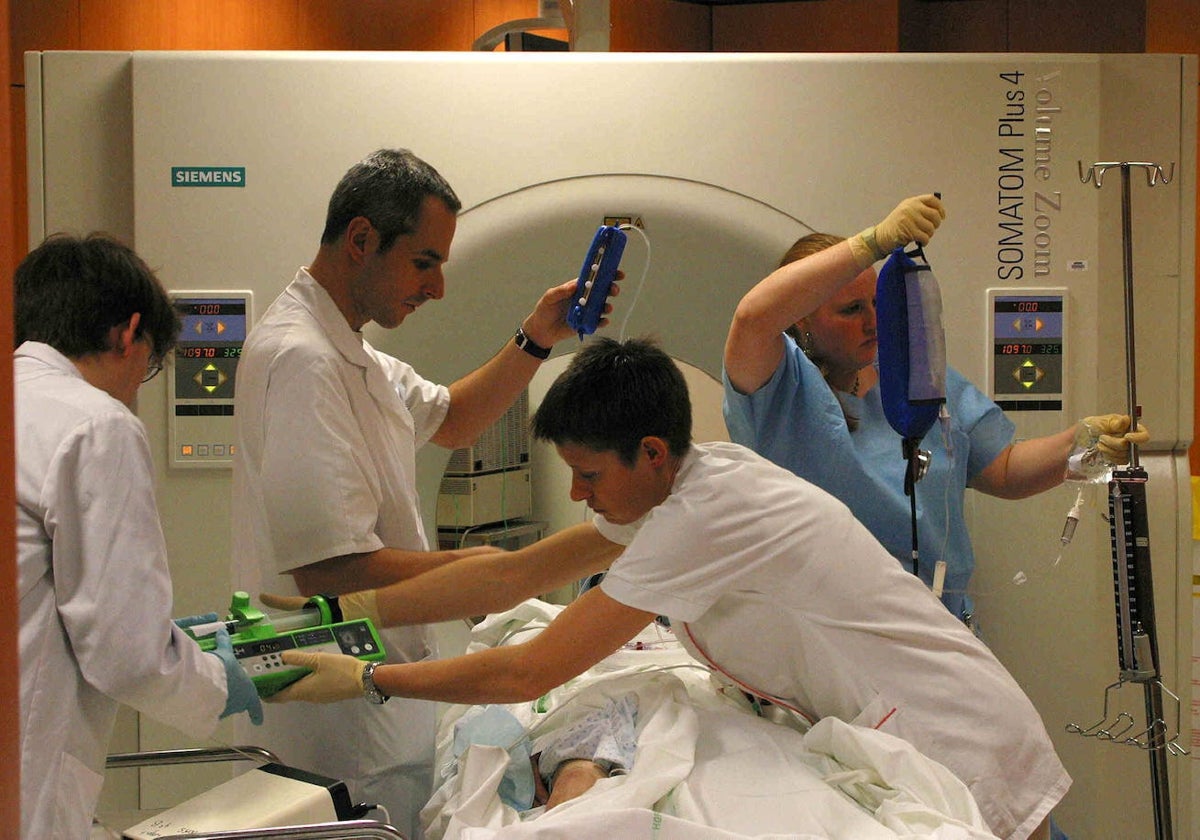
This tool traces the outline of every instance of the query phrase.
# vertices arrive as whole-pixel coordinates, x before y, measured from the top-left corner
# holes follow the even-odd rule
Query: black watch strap
[[[522,328],[519,327],[514,337],[514,343],[521,349],[532,356],[540,360],[544,360],[548,358],[551,352],[549,348],[542,347],[529,338]]]

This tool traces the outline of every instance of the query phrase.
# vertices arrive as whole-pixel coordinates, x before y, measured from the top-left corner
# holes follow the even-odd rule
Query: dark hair
[[[133,250],[104,233],[92,233],[84,238],[62,233],[52,235],[23,259],[14,276],[15,345],[31,340],[45,342],[71,359],[110,349],[108,334],[113,327],[126,323],[135,312],[141,314],[136,337],[149,336],[153,355],[162,358],[175,346],[180,330],[180,318],[155,274]]]
[[[358,216],[368,219],[380,235],[380,251],[387,251],[400,235],[409,233],[417,227],[424,198],[429,194],[440,198],[453,214],[461,210],[461,203],[447,181],[430,165],[406,149],[382,149],[373,153],[349,169],[338,183],[329,201],[325,226],[321,240],[322,244],[333,244],[344,234],[350,222]]]
[[[687,385],[682,373],[669,356],[648,339],[632,339],[621,343],[609,338],[596,338],[579,350],[569,366],[550,387],[530,422],[533,437],[557,444],[578,444],[597,452],[614,451],[627,466],[634,464],[642,439],[647,436],[661,437],[666,441],[672,455],[683,456],[691,444],[692,414]]]

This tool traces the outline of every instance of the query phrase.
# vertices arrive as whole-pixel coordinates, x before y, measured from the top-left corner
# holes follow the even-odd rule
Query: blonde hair
[[[778,267],[784,266],[820,252],[845,240],[845,237],[819,232],[815,232],[801,237],[792,244],[780,259]],[[804,344],[800,330],[793,324],[784,330],[789,335],[803,348]]]
[[[795,241],[784,254],[779,263],[779,267],[786,265],[824,250],[845,240],[845,237],[827,233],[816,232],[803,236]]]

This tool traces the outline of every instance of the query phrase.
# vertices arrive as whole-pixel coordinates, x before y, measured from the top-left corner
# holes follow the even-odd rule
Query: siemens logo
[[[171,167],[171,183],[173,187],[244,187],[246,179],[245,167]]]

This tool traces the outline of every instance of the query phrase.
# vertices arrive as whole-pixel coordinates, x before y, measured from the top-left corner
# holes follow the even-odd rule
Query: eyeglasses
[[[146,372],[141,383],[146,383],[155,377],[164,367],[164,359],[160,356],[152,354],[148,361]]]

